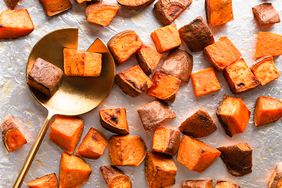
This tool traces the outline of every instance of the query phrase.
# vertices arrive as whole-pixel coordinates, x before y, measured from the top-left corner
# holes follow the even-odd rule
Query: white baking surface
[[[35,30],[29,36],[14,40],[0,41],[0,119],[9,114],[17,115],[24,123],[24,133],[28,138],[28,143],[20,150],[14,153],[8,153],[0,140],[0,188],[8,188],[12,186],[29,150],[46,115],[46,111],[34,101],[25,83],[25,66],[29,53],[36,42],[44,35],[56,29],[71,27],[79,27],[79,49],[86,49],[98,36],[106,42],[115,34],[126,29],[134,29],[146,44],[153,45],[149,35],[153,30],[161,26],[152,14],[153,4],[141,11],[130,11],[123,8],[108,28],[104,28],[88,24],[85,20],[84,11],[85,7],[74,4],[72,10],[52,18],[47,18],[38,0],[23,0],[19,7],[24,7],[28,9],[35,24]],[[177,118],[166,125],[176,129],[183,120],[201,107],[206,109],[217,123],[218,129],[215,133],[201,140],[215,147],[240,142],[248,142],[253,148],[253,173],[237,179],[229,174],[220,158],[204,172],[200,174],[193,172],[176,162],[178,168],[175,187],[180,187],[181,181],[187,179],[206,178],[221,179],[235,182],[244,188],[259,188],[266,187],[267,180],[275,164],[282,160],[281,140],[282,136],[282,125],[281,120],[269,126],[258,128],[254,127],[252,117],[245,132],[232,138],[226,136],[216,117],[215,112],[219,102],[224,94],[231,94],[227,84],[220,71],[217,74],[222,86],[221,92],[197,99],[194,96],[191,82],[187,85],[182,86],[175,101],[171,106],[177,114]],[[254,20],[251,8],[256,5],[263,2],[258,0],[233,0],[234,21],[230,22],[224,26],[212,29],[216,39],[222,36],[227,36],[231,39],[241,52],[249,65],[254,63],[253,59],[256,35],[259,30]],[[96,109],[83,116],[85,123],[84,136],[91,126],[97,128],[109,138],[112,134],[101,127],[97,111],[102,108],[123,107],[127,108],[128,120],[131,134],[141,135],[150,150],[151,135],[146,136],[136,110],[139,106],[154,99],[144,94],[136,98],[132,98],[122,93],[120,89],[115,85],[109,97]],[[54,172],[58,174],[61,149],[49,140],[47,134],[27,176],[23,187],[26,187],[26,182],[43,175]],[[249,92],[240,95],[253,114],[254,103],[258,96],[265,95],[282,98],[282,78],[263,87],[259,87]],[[107,151],[99,160],[86,160],[91,166],[93,170],[89,180],[84,187],[91,188],[107,187],[99,172],[100,165],[110,165]],[[179,28],[188,23],[198,16],[205,17],[204,0],[194,0],[192,4],[175,22]],[[121,167],[131,178],[134,188],[143,188],[147,187],[144,175],[144,162],[138,168],[130,167]],[[194,59],[194,65],[193,72],[210,66],[201,53],[193,53]],[[282,23],[264,30],[282,34]],[[119,71],[136,64],[135,58],[131,58],[128,62],[116,69]],[[271,1],[282,17],[282,0],[277,0]],[[281,72],[282,69],[282,58],[276,58],[276,64]],[[0,11],[7,7],[0,1]],[[115,0],[108,0],[108,2],[115,4]]]

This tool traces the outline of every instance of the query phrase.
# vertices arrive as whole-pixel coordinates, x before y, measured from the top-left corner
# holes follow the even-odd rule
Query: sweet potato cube
[[[126,30],[128,31],[124,31],[117,34],[110,39],[108,43],[108,47],[112,53],[118,64],[122,64],[126,61],[141,48],[143,43],[139,37],[136,33],[137,32],[130,30]]]
[[[210,67],[208,68],[207,68],[191,74],[191,78],[195,96],[197,97],[201,97],[218,91],[222,88],[221,87],[216,75],[214,68]]]
[[[150,153],[148,153],[146,157],[145,164],[145,174],[147,182],[150,188],[157,188],[170,187],[170,186],[175,184],[175,178],[177,170],[177,168],[172,158],[167,157],[156,154]]]
[[[280,162],[279,162],[274,169],[270,178],[267,185],[267,188],[281,188],[282,184],[282,163]]]
[[[183,182],[182,183],[182,188],[213,188],[213,183],[211,179],[207,180],[187,180]]]
[[[259,81],[261,85],[265,85],[278,78],[279,78],[280,74],[279,70],[277,68],[274,63],[273,58],[272,56],[266,56],[257,60],[255,65],[252,66],[251,69],[254,74]]]
[[[182,138],[179,148],[178,153],[177,160],[189,169],[198,172],[202,172],[210,166],[220,155],[220,151],[196,139],[194,139],[188,136],[184,135]]]
[[[107,141],[103,135],[100,132],[93,128],[90,128],[88,132],[85,137],[84,137],[82,142],[79,146],[76,153],[80,156],[87,158],[93,159],[97,159],[104,154],[104,152],[107,146]]]
[[[153,83],[152,82],[148,76],[144,73],[140,67],[141,66],[136,65],[136,66],[130,68],[117,74],[115,77],[115,81],[116,83],[124,93],[132,97],[135,97],[146,91],[147,89],[151,87]]]
[[[61,156],[60,167],[60,188],[69,188],[80,187],[88,180],[92,170],[89,164],[88,164],[82,159],[74,155],[70,155],[64,152]]]
[[[175,112],[173,111],[168,107],[158,101],[154,101],[149,103],[148,103],[138,108],[138,113],[143,125],[144,129],[147,131],[152,131],[154,130],[162,124],[170,120],[175,118],[176,116]]]
[[[260,84],[258,80],[252,72],[244,60],[245,59],[241,59],[236,62],[228,66],[224,71],[224,76],[227,81],[230,88],[233,93],[237,94],[239,93],[248,91],[256,87]]]
[[[146,155],[146,146],[144,142],[140,136],[131,135],[127,135],[125,136],[112,136],[109,141],[109,152],[111,163],[112,165],[123,166],[139,166],[142,162],[144,159]]]
[[[181,40],[175,24],[173,24],[160,28],[157,29],[151,33],[151,37],[155,45],[157,50],[159,53],[163,53],[170,50],[175,48],[181,45]]]
[[[156,129],[153,136],[152,147],[152,151],[160,153],[170,155],[172,156],[176,154],[178,150],[180,142],[180,132],[176,130],[171,129],[164,127],[160,127]]]
[[[50,124],[50,132],[49,136],[50,140],[57,144],[61,148],[68,153],[72,154],[74,152],[75,148],[79,141],[84,128],[84,121],[81,119],[77,117],[71,117],[58,115],[54,117],[54,118]]]
[[[236,184],[231,182],[223,181],[217,181],[216,184],[215,188],[239,188],[241,187]]]
[[[13,10],[14,8],[15,10],[15,7],[19,4],[17,3],[21,0],[4,0],[4,1],[9,8]]]
[[[145,8],[145,7],[150,5],[154,0],[117,0],[118,3],[124,7],[130,9],[134,9],[136,10]]]
[[[47,16],[54,16],[64,12],[72,8],[72,4],[71,4],[70,0],[40,0],[41,3],[44,9]]]
[[[27,9],[18,9],[16,10],[5,10],[0,13],[0,39],[10,39],[17,38],[28,35],[29,34],[34,30],[34,25]]]
[[[261,4],[256,6],[252,8],[253,13],[255,18],[256,18],[258,25],[262,26],[266,26],[281,22],[280,21],[280,18],[278,13],[272,5],[272,3],[263,3]]]
[[[204,49],[204,55],[207,60],[218,70],[221,71],[225,69],[226,67],[235,62],[239,59],[241,58],[241,54],[239,51],[230,40],[226,37],[221,37],[218,41],[208,46]]]
[[[130,178],[128,177],[130,176],[125,175],[121,170],[114,166],[101,166],[100,169],[100,171],[105,181],[109,188],[116,188],[120,187],[125,188],[130,188],[132,187]]]
[[[205,137],[211,134],[216,131],[217,128],[216,125],[210,116],[204,109],[200,109],[191,116],[187,118],[184,122],[182,122],[179,128],[180,131],[184,134],[197,138],[201,137]]]
[[[228,22],[233,20],[233,19],[232,0],[206,0],[205,3],[206,14],[208,23],[212,26],[217,26],[222,25]]]
[[[280,56],[282,53],[282,35],[276,34],[269,32],[259,32],[257,36],[256,49],[255,53],[255,57],[256,59],[260,58],[264,56],[270,55],[275,56],[273,57]]]
[[[261,96],[257,99],[256,103],[254,115],[254,120],[255,126],[260,126],[274,122],[278,120],[282,117],[282,104],[281,100],[277,99],[267,96]]]
[[[28,188],[59,188],[58,181],[55,173],[51,173],[53,174],[48,174],[44,176],[37,178],[34,180],[29,182],[28,184]]]
[[[128,124],[127,122],[126,109],[124,108],[116,108],[114,109],[103,109],[99,111],[101,125],[106,129],[112,132],[117,134],[124,135],[129,134]]]
[[[165,74],[160,72],[156,72],[153,77],[152,79],[153,85],[147,90],[147,94],[150,96],[154,97],[165,102],[174,102],[175,98],[180,86],[181,80],[173,76]]]
[[[250,112],[247,107],[244,103],[241,98],[237,98],[233,97],[225,96],[223,100],[220,104],[218,108],[216,113],[218,118],[224,129],[227,135],[231,136],[231,137],[235,134],[241,133],[244,132],[247,127],[249,120],[250,116]]]

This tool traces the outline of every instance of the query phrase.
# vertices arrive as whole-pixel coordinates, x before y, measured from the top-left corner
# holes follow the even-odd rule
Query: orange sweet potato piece
[[[269,180],[267,184],[267,188],[281,188],[282,184],[282,163],[280,162],[279,162],[274,169]]]
[[[145,7],[151,4],[154,0],[117,0],[118,3],[123,6],[130,9],[140,9]]]
[[[236,184],[231,182],[225,181],[217,181],[216,184],[215,188],[239,188],[241,187]]]
[[[0,39],[8,39],[17,38],[28,35],[29,34],[34,30],[34,25],[27,9],[18,9],[16,10],[5,10],[0,13]]]
[[[54,142],[65,151],[71,154],[74,152],[75,148],[79,141],[84,127],[84,121],[81,119],[77,117],[71,117],[58,115],[54,117],[54,118],[50,124],[50,132],[49,136],[50,140]]]
[[[54,16],[61,13],[66,11],[72,8],[72,4],[71,4],[70,0],[40,0],[40,2],[42,5],[48,17],[49,16]]]
[[[51,173],[53,174],[48,174],[44,176],[37,178],[34,180],[29,182],[28,184],[28,188],[59,188],[58,181],[55,173]]]
[[[182,183],[182,187],[180,188],[213,188],[213,181],[211,179],[203,180],[204,179],[200,179],[198,180],[187,180],[183,182]]]
[[[281,22],[280,21],[280,19],[279,14],[272,5],[272,3],[262,3],[252,8],[253,13],[255,18],[256,18],[258,25],[263,26],[268,26],[273,24]]]
[[[256,49],[255,54],[255,58],[257,59],[264,56],[271,55],[275,57],[276,56],[278,56],[282,54],[282,35],[276,34],[269,32],[259,32],[257,36]]]
[[[194,139],[188,136],[184,135],[180,144],[178,152],[177,160],[189,169],[198,172],[202,172],[210,166],[220,155],[220,151],[196,139]]]
[[[100,169],[100,171],[105,181],[109,188],[130,188],[132,187],[130,177],[126,175],[121,170],[114,166],[101,166]]]
[[[257,99],[254,114],[254,120],[255,126],[260,126],[274,122],[278,120],[282,117],[282,104],[281,100],[277,99],[267,96],[261,96]]]
[[[21,0],[4,0],[6,4],[9,8],[13,10],[14,8],[15,10],[15,7],[19,4],[17,3]]]

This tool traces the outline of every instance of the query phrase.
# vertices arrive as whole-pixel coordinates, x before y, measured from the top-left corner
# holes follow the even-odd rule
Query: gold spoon
[[[114,60],[107,47],[100,39],[96,39],[87,51],[102,53],[103,61],[101,77],[95,78],[69,77],[64,77],[61,85],[56,93],[52,97],[48,99],[39,92],[29,87],[34,97],[41,105],[47,109],[48,113],[47,117],[42,126],[39,132],[36,140],[30,151],[22,168],[13,187],[17,188],[21,187],[23,181],[46,133],[48,129],[48,123],[54,115],[58,114],[71,116],[83,114],[90,111],[96,107],[107,97],[111,90],[113,85],[115,72],[115,65]],[[78,29],[70,28],[66,29],[57,30],[46,35],[34,46],[29,57],[26,68],[26,78],[33,64],[38,57],[50,62],[59,67],[63,70],[63,49],[68,48],[77,49],[78,43]]]

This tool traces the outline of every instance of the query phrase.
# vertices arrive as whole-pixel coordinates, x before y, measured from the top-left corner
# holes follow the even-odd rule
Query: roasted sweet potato
[[[256,18],[258,25],[262,26],[266,26],[281,22],[280,21],[280,17],[278,13],[274,8],[272,5],[272,3],[263,3],[261,4],[256,6],[252,8],[253,13],[255,18]]]
[[[251,69],[254,74],[259,81],[262,86],[267,84],[279,78],[280,74],[279,70],[277,68],[274,63],[273,58],[272,56],[266,56],[257,60],[255,65],[252,66]]]
[[[264,56],[271,55],[275,57],[276,56],[282,55],[282,35],[276,34],[269,32],[259,32],[257,36],[256,49],[255,53],[255,57],[256,59],[260,58]]]
[[[274,169],[270,178],[267,185],[267,188],[281,188],[282,184],[282,163],[280,162],[279,162]]]
[[[116,83],[124,93],[132,97],[135,97],[146,91],[147,89],[151,87],[153,83],[152,82],[148,76],[143,72],[139,65],[137,65],[135,66],[130,68],[117,74],[115,77],[115,81]]]
[[[234,176],[243,176],[252,172],[252,149],[249,145],[248,143],[239,143],[239,144],[228,146],[223,146],[218,148],[218,149],[221,153],[221,158],[225,164],[227,168],[229,173]]]
[[[143,43],[142,42],[138,35],[137,35],[135,31],[129,30],[125,31],[124,31],[117,34],[110,39],[108,43],[108,47],[112,53],[118,64],[122,64],[126,61],[141,48]]]
[[[48,17],[49,16],[54,16],[64,12],[72,8],[72,4],[71,4],[70,0],[40,0],[41,3]]]
[[[189,7],[192,2],[192,0],[158,0],[158,1],[154,6],[154,13],[157,19],[164,25],[168,25],[172,23],[177,17],[179,17],[182,12],[188,7]]]
[[[71,117],[58,115],[54,117],[54,118],[50,124],[50,132],[49,136],[50,140],[57,144],[60,147],[65,151],[71,154],[74,152],[75,148],[79,141],[84,128],[84,121],[81,119],[77,117]]]
[[[147,90],[147,94],[150,96],[154,97],[165,102],[174,102],[178,91],[180,86],[181,80],[173,76],[164,74],[165,73],[157,72],[156,72],[153,77],[152,79],[153,85]]]
[[[191,78],[195,96],[197,97],[201,97],[218,91],[222,88],[221,87],[216,75],[214,68],[210,67],[208,68],[207,68],[191,74]]]
[[[194,139],[188,136],[184,135],[180,144],[178,152],[177,160],[189,169],[198,172],[202,172],[210,166],[220,155],[220,151],[196,139]]]
[[[140,9],[145,7],[151,4],[154,0],[117,0],[118,3],[123,6],[130,9]]]
[[[142,46],[136,55],[136,57],[140,66],[144,72],[148,75],[152,74],[154,72],[158,65],[161,59],[162,55],[160,54],[154,49],[148,46],[144,45],[142,45]]]
[[[228,66],[233,63],[234,63],[241,58],[241,54],[239,51],[230,40],[226,37],[221,37],[218,41],[204,48],[204,55],[209,62],[210,63],[214,66],[217,70],[222,71]]]
[[[182,122],[179,128],[180,131],[184,134],[197,138],[201,137],[205,137],[211,134],[216,131],[217,128],[216,125],[210,116],[204,109],[200,109],[191,116],[187,118],[184,122]]]
[[[147,182],[150,188],[158,188],[169,187],[174,184],[175,184],[175,178],[177,170],[177,168],[172,158],[167,157],[156,154],[150,153],[148,153],[145,160],[145,174]]]
[[[231,182],[223,181],[217,181],[216,184],[215,188],[239,188],[241,187],[236,184]]]
[[[173,24],[160,28],[157,29],[151,33],[151,37],[155,45],[158,52],[163,53],[170,50],[175,48],[181,45],[181,40],[175,24]]]
[[[214,43],[214,39],[213,35],[211,31],[202,18],[203,17],[198,17],[188,24],[184,26],[179,29],[179,32],[181,39],[185,42],[187,47],[193,52],[202,51],[207,46]]]
[[[254,115],[254,120],[255,126],[260,126],[274,122],[278,120],[282,117],[282,104],[281,100],[277,99],[267,96],[261,96],[257,99],[256,103]]]
[[[224,71],[224,76],[227,81],[231,91],[236,94],[248,91],[258,86],[260,83],[259,81],[252,72],[244,60],[245,59],[241,59],[236,62],[228,66]]]
[[[148,103],[138,108],[138,113],[143,125],[144,129],[147,131],[152,131],[154,130],[162,124],[170,120],[175,118],[176,116],[175,112],[173,111],[168,107],[164,105],[157,101],[153,101],[153,102]]]
[[[14,8],[15,10],[15,7],[19,4],[17,3],[21,0],[4,0],[6,4],[9,8],[13,10]]]
[[[114,109],[103,109],[99,111],[101,125],[106,129],[112,132],[117,134],[124,135],[129,134],[128,124],[127,122],[126,109],[124,108],[116,108]]]
[[[173,51],[172,51],[165,59],[160,71],[166,74],[174,76],[181,80],[183,82],[189,82],[189,81],[193,66],[193,56],[183,50],[178,49]]]
[[[235,134],[241,133],[244,132],[247,127],[249,120],[250,116],[250,112],[247,107],[244,103],[241,98],[237,98],[226,96],[225,96],[219,106],[216,113],[218,118],[224,129],[227,135],[231,137]]]
[[[164,154],[170,155],[172,156],[176,154],[178,150],[180,142],[180,132],[176,130],[171,129],[164,127],[160,127],[156,129],[153,136],[152,147],[152,151]]]
[[[121,188],[119,187],[126,188],[130,188],[132,187],[130,178],[128,177],[130,176],[125,175],[121,170],[114,166],[101,166],[100,169],[100,171],[105,181],[109,188]]]
[[[51,173],[53,174],[48,174],[44,176],[37,178],[34,180],[29,182],[28,184],[28,188],[59,188],[59,186],[57,178],[55,173]]]
[[[146,146],[144,142],[141,137],[132,135],[127,135],[125,136],[112,136],[109,140],[109,152],[111,163],[112,165],[123,166],[139,166],[142,162],[144,159],[146,155]]]
[[[183,182],[182,183],[182,188],[213,188],[213,183],[211,179],[207,179],[209,180],[187,180]]]
[[[34,29],[34,25],[27,9],[18,9],[16,10],[5,10],[0,13],[0,39],[9,39],[22,37],[27,35],[31,33]]]
[[[70,155],[64,152],[61,156],[60,167],[60,188],[78,188],[80,187],[88,180],[92,170],[89,164],[88,164],[82,159],[76,156],[72,155]]]

